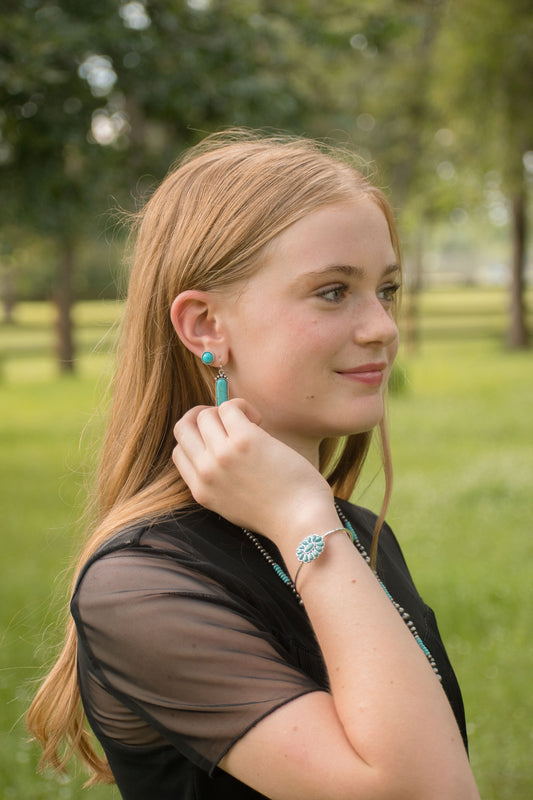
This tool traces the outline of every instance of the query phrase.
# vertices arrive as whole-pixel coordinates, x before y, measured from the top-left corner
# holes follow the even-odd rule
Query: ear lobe
[[[178,336],[184,345],[199,358],[205,350],[216,350],[218,355],[224,343],[212,296],[207,292],[192,290],[188,290],[181,293],[174,300],[171,307],[171,321]]]

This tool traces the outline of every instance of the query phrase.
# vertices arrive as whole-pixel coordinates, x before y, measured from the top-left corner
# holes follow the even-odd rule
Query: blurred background
[[[527,800],[533,792],[532,624],[533,364],[529,347],[533,321],[533,263],[527,247],[531,239],[533,178],[533,0],[132,0],[3,0],[0,10],[0,488],[4,542],[0,612],[0,798],[117,798],[113,787],[82,790],[83,776],[36,776],[37,749],[27,741],[22,716],[59,636],[58,621],[69,592],[69,566],[85,533],[82,516],[106,406],[106,387],[127,272],[123,257],[127,234],[121,217],[139,207],[184,148],[219,129],[240,126],[288,131],[339,143],[363,157],[397,209],[405,260],[401,353],[391,389],[390,410],[396,483],[390,518],[424,598],[435,610],[465,695],[473,765],[484,800]],[[354,500],[379,508],[382,487],[371,462]]]

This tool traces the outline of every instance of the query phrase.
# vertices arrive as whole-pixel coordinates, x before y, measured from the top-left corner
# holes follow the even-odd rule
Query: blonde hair
[[[304,139],[243,132],[211,135],[182,157],[137,216],[134,260],[118,349],[112,408],[103,447],[97,496],[96,528],[81,554],[76,575],[88,558],[116,531],[134,520],[151,519],[188,505],[193,498],[171,460],[174,423],[192,406],[213,403],[213,381],[209,370],[187,350],[173,330],[169,314],[173,299],[186,289],[221,290],[231,286],[259,269],[261,250],[290,225],[315,210],[362,196],[372,199],[384,212],[399,261],[398,239],[392,210],[384,195],[354,165],[345,152]],[[76,669],[76,630],[70,618],[62,653],[33,701],[27,717],[29,729],[43,747],[42,762],[62,771],[71,755],[76,752],[93,771],[93,780],[113,781],[107,762],[94,752],[80,701]],[[349,499],[361,471],[373,435],[369,432],[321,442],[319,466],[338,496]],[[390,494],[392,473],[385,421],[380,426],[386,488],[384,501],[374,536],[372,560]]]

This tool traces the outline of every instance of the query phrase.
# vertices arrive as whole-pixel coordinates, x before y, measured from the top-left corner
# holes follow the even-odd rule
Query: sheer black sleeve
[[[230,746],[263,717],[295,697],[323,688],[285,659],[278,643],[261,621],[254,606],[241,597],[235,597],[215,581],[175,559],[147,548],[112,551],[90,565],[79,583],[71,605],[78,631],[80,650],[80,684],[88,717],[99,733],[111,739],[136,746],[151,746],[155,732],[199,767],[211,772]]]

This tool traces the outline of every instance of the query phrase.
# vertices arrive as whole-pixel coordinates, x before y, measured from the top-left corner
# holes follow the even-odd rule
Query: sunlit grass
[[[388,519],[400,540],[421,594],[437,611],[440,627],[463,688],[469,724],[472,762],[484,800],[529,800],[533,783],[533,701],[530,689],[533,649],[529,610],[532,606],[533,434],[533,357],[530,352],[508,353],[501,342],[506,323],[504,294],[493,291],[466,290],[425,293],[421,298],[421,344],[416,354],[402,350],[399,357],[407,378],[390,400],[395,489]],[[53,359],[52,310],[46,304],[28,304],[17,309],[17,326],[0,328],[0,489],[3,513],[3,561],[0,614],[2,657],[0,676],[0,797],[38,800],[81,797],[81,778],[58,784],[54,778],[36,775],[37,748],[28,744],[21,719],[32,692],[32,684],[57,637],[57,619],[68,592],[70,562],[80,536],[80,518],[101,420],[95,409],[102,407],[110,361],[108,352],[114,333],[97,346],[108,327],[116,322],[120,308],[113,303],[83,304],[76,309],[81,354],[77,376],[58,377]],[[382,485],[378,479],[363,493],[360,501],[377,509]],[[87,796],[101,799],[119,796],[110,787],[89,790]],[[358,494],[372,476],[369,469]]]

